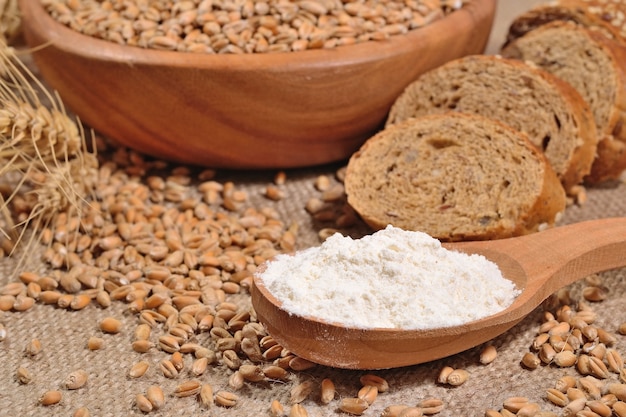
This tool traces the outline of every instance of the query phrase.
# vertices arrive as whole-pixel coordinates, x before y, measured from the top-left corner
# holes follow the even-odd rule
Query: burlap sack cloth
[[[0,343],[0,416],[71,416],[78,407],[87,407],[93,416],[122,416],[143,415],[134,404],[136,394],[145,392],[150,385],[161,385],[167,397],[166,405],[160,410],[149,414],[156,416],[267,416],[271,400],[277,399],[289,410],[290,389],[296,384],[305,380],[320,381],[328,376],[336,383],[338,397],[354,397],[360,387],[359,378],[364,372],[333,369],[321,366],[303,372],[293,373],[287,382],[248,383],[236,393],[240,396],[239,404],[232,408],[213,407],[209,409],[201,407],[196,398],[176,398],[170,395],[183,377],[176,380],[164,378],[157,365],[167,354],[155,349],[146,354],[135,353],[130,346],[137,321],[135,316],[125,313],[123,303],[115,303],[108,310],[90,306],[85,310],[74,312],[39,304],[25,313],[4,313],[0,317],[7,330],[7,338]],[[501,409],[503,400],[512,396],[524,396],[540,404],[543,410],[560,411],[545,399],[546,390],[553,387],[556,380],[564,374],[577,375],[574,368],[561,369],[551,366],[542,366],[532,372],[520,366],[521,356],[528,351],[542,318],[542,308],[538,308],[518,325],[492,342],[498,350],[498,358],[488,366],[479,364],[480,346],[454,356],[429,363],[398,369],[374,371],[389,382],[390,390],[380,395],[364,415],[378,417],[387,405],[402,403],[412,405],[425,398],[434,397],[442,399],[445,407],[440,416],[482,416],[487,408]],[[286,222],[297,221],[300,225],[298,244],[300,248],[318,244],[317,232],[322,225],[314,223],[304,209],[305,202],[316,193],[312,183],[318,174],[332,175],[337,165],[290,172],[285,186],[286,198],[274,204]],[[582,205],[567,208],[562,224],[598,218],[626,215],[626,183],[614,183],[588,189],[588,201]],[[592,306],[598,314],[598,325],[617,335],[616,348],[626,357],[626,337],[615,333],[617,326],[626,320],[626,286],[623,282],[626,275],[626,268],[601,274],[609,294],[608,299]],[[268,204],[261,196],[263,187],[271,181],[273,173],[233,173],[231,177],[239,187],[248,191],[253,203]],[[101,335],[106,340],[104,349],[92,352],[86,348],[87,338],[98,334],[97,321],[109,315],[119,318],[124,322],[123,332],[116,335]],[[509,18],[530,5],[507,1],[501,3],[490,49],[496,48]],[[436,379],[443,365],[466,369],[471,376],[465,384],[455,388],[437,384]],[[326,406],[319,402],[319,391],[315,390],[303,404],[310,416],[326,416],[343,415],[337,409],[338,399]],[[231,371],[224,366],[213,366],[198,379],[212,385],[214,390],[229,389],[227,383]],[[90,373],[87,386],[75,391],[66,390],[61,386],[68,373],[80,368]],[[64,393],[62,403],[51,407],[37,405],[42,392],[59,388]],[[152,365],[145,376],[133,380],[127,376],[130,366],[140,360],[147,360]],[[33,359],[24,355],[24,348],[32,338],[39,338],[44,350]],[[26,366],[34,374],[34,381],[26,386],[18,383],[15,374],[19,366]],[[6,283],[14,266],[11,260],[4,259],[0,265],[0,287]],[[573,298],[579,298],[583,283],[577,283],[571,287]],[[356,228],[353,233],[366,233],[367,228]],[[28,265],[29,269],[37,269],[37,265]]]

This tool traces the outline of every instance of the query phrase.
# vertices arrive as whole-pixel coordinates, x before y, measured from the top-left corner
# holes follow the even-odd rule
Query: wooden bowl
[[[20,0],[25,40],[34,49],[33,58],[44,80],[59,93],[66,106],[96,131],[128,147],[166,160],[219,168],[252,169],[303,167],[339,161],[349,157],[368,138],[381,128],[391,104],[407,85],[422,73],[457,57],[484,52],[495,15],[496,0],[475,0],[444,18],[417,30],[383,41],[369,42],[323,50],[265,54],[216,55],[151,50],[121,45],[81,34],[59,23],[49,16],[38,0]]]

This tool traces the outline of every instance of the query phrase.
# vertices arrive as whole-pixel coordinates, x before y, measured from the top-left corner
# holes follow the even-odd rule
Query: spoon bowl
[[[591,274],[626,266],[626,218],[610,218],[589,221],[552,228],[541,232],[514,238],[486,241],[445,243],[447,249],[480,254],[498,265],[504,277],[514,282],[521,293],[508,308],[494,315],[458,326],[420,330],[411,330],[380,328],[355,328],[292,314],[281,308],[280,303],[263,284],[262,269],[255,275],[252,291],[252,303],[259,320],[276,341],[298,356],[316,363],[332,367],[348,369],[385,369],[418,364],[453,355],[488,341],[505,332],[521,321],[555,291]]]

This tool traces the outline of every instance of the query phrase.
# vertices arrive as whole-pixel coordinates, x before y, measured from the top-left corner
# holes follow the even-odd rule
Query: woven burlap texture
[[[157,416],[202,415],[225,416],[267,416],[271,400],[277,399],[289,408],[290,389],[299,382],[311,379],[318,384],[323,378],[330,377],[337,386],[338,398],[354,396],[359,388],[359,377],[366,372],[333,369],[321,366],[307,371],[293,373],[288,381],[249,383],[236,393],[241,397],[238,405],[231,409],[215,407],[209,410],[202,408],[196,398],[176,398],[171,395],[176,385],[189,377],[185,373],[178,379],[165,379],[158,368],[158,362],[169,355],[155,349],[145,355],[132,351],[131,344],[137,317],[125,312],[123,303],[115,303],[108,309],[91,306],[84,310],[75,312],[37,304],[30,312],[5,312],[0,319],[7,329],[8,336],[0,345],[1,358],[0,365],[0,416],[68,416],[81,406],[89,407],[92,416],[130,416],[143,414],[133,405],[136,394],[145,392],[150,385],[160,385],[168,397],[164,408],[150,414]],[[499,352],[496,361],[486,366],[479,363],[480,346],[457,355],[429,363],[404,368],[373,372],[389,381],[391,389],[381,395],[364,415],[378,416],[387,404],[402,403],[412,405],[427,397],[440,397],[446,405],[440,416],[482,416],[487,408],[500,408],[504,399],[511,396],[525,396],[541,404],[544,409],[556,409],[545,400],[545,390],[552,387],[557,378],[565,374],[576,374],[575,370],[543,366],[533,372],[520,367],[520,358],[528,350],[542,318],[542,309],[538,308],[521,323],[492,342]],[[319,173],[333,174],[334,168],[288,172],[289,180],[285,186],[286,198],[274,205],[287,222],[296,221],[301,225],[298,240],[300,248],[318,244],[317,232],[322,225],[314,223],[304,209],[305,202],[316,193],[313,183]],[[597,218],[626,215],[626,183],[588,189],[588,202],[581,206],[570,206],[565,213],[562,224]],[[598,325],[614,332],[620,323],[626,321],[626,287],[623,283],[626,270],[620,269],[601,274],[609,294],[608,300],[593,306],[599,315]],[[260,173],[255,176],[235,175],[234,180],[261,205],[262,188],[271,180],[271,173]],[[437,384],[436,379],[442,366],[467,369],[471,376],[463,386],[453,388]],[[318,392],[314,391],[303,404],[311,416],[338,416],[337,399],[328,405],[321,405]],[[212,385],[215,391],[228,388],[228,378],[232,372],[224,366],[214,366],[198,379]],[[62,383],[68,373],[80,368],[89,372],[89,381],[85,387],[75,391],[62,389]],[[96,327],[99,320],[110,315],[120,318],[124,324],[122,332],[116,335],[102,335]],[[51,389],[61,389],[64,395],[60,405],[45,408],[37,404],[41,393]],[[127,376],[130,366],[140,360],[146,360],[152,365],[145,376],[133,380]],[[42,353],[33,358],[25,355],[24,348],[33,337],[39,339],[43,346]],[[34,381],[27,385],[19,384],[14,374],[21,365],[33,372]],[[97,352],[86,349],[87,338],[100,334],[105,340],[105,347]],[[12,266],[11,261],[3,260],[0,284],[8,283]],[[617,349],[626,355],[626,337],[618,336]],[[573,298],[579,298],[582,282],[572,286]],[[201,334],[197,338],[201,342],[210,336]],[[354,229],[356,234],[365,232],[366,228]],[[28,269],[38,269],[31,264]]]

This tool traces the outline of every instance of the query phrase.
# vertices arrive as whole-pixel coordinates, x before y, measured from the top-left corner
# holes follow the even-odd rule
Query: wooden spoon
[[[298,356],[316,363],[333,367],[351,369],[377,369],[398,367],[422,363],[452,355],[483,343],[505,332],[519,322],[557,290],[591,274],[626,266],[626,217],[594,220],[550,229],[525,236],[499,240],[443,244],[448,249],[481,254],[498,265],[505,277],[513,281],[522,292],[510,307],[500,313],[462,325],[427,330],[375,329],[350,328],[334,323],[293,315],[281,308],[279,303],[265,287],[259,273],[255,276],[252,291],[252,303],[259,320],[276,341]],[[350,306],[337,306],[337,308],[350,308]]]

